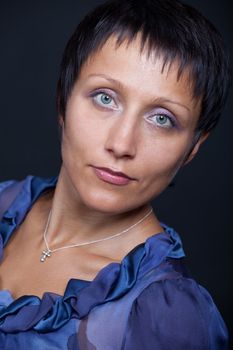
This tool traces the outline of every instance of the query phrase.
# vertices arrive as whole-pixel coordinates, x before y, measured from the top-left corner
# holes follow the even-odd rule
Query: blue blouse
[[[41,299],[33,295],[26,295],[14,300],[9,290],[0,290],[0,349],[7,350],[23,350],[27,349],[50,350],[64,349],[73,350],[209,350],[227,350],[227,329],[209,293],[189,276],[185,269],[183,261],[184,253],[179,235],[171,228],[162,223],[165,232],[154,235],[128,253],[120,263],[111,263],[102,269],[92,282],[78,279],[70,279],[63,296],[50,292],[46,292]],[[2,258],[4,247],[15,230],[24,219],[27,213],[40,194],[56,185],[57,177],[45,179],[33,176],[29,176],[21,182],[9,181],[0,184],[0,243],[0,257]]]

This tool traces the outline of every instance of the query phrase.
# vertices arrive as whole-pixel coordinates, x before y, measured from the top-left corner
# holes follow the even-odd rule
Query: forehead
[[[105,74],[120,82],[122,86],[128,87],[133,91],[141,92],[141,96],[146,93],[149,95],[157,94],[160,90],[168,95],[177,96],[184,95],[189,105],[197,105],[198,101],[193,98],[193,82],[189,70],[187,69],[180,73],[180,62],[177,60],[170,62],[164,60],[164,56],[160,52],[148,50],[147,45],[142,46],[140,35],[136,39],[130,42],[126,40],[119,44],[116,37],[110,37],[102,47],[92,54],[82,68],[80,74],[80,78]]]

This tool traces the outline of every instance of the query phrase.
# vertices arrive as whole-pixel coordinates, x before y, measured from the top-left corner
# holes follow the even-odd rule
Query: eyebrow
[[[118,80],[114,79],[109,76],[105,74],[91,74],[87,77],[89,78],[94,77],[99,77],[104,79],[111,83],[116,85],[119,89],[120,90],[125,90],[126,88],[124,84],[123,84]],[[157,103],[160,101],[165,103],[169,103],[173,104],[178,105],[184,108],[190,112],[191,112],[189,108],[187,106],[180,103],[176,101],[171,100],[161,96],[159,97],[158,97],[152,101],[152,105],[153,103]]]

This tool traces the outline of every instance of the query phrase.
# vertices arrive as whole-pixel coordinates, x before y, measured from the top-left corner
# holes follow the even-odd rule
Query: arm
[[[191,279],[180,278],[178,279],[155,282],[145,289],[135,301],[132,308],[126,331],[123,348],[125,350],[206,350],[227,350],[227,329],[212,299],[207,291]]]

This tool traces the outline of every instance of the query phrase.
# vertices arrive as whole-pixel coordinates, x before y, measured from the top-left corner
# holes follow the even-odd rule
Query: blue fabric
[[[188,350],[227,350],[227,329],[209,293],[195,282],[186,272],[183,261],[184,253],[179,235],[171,228],[162,223],[164,231],[149,238],[146,242],[135,247],[120,263],[112,263],[101,270],[92,282],[76,279],[70,280],[63,296],[52,293],[45,293],[41,299],[36,296],[24,296],[14,301],[10,292],[6,290],[0,291],[0,350],[24,350],[30,348],[36,349],[101,350]],[[28,176],[10,206],[7,210],[3,210],[4,214],[0,223],[0,254],[14,231],[23,220],[33,204],[42,192],[56,186],[57,177],[46,179],[32,176]],[[0,184],[0,200],[2,193],[6,194],[16,182],[10,182]]]

